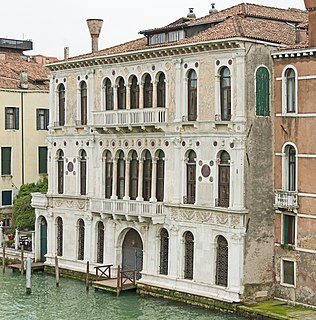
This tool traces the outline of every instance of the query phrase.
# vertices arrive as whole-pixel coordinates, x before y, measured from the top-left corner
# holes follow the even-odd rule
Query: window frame
[[[58,113],[57,122],[59,126],[63,126],[65,125],[66,113],[66,89],[64,84],[62,83],[58,85],[57,90],[58,108]]]
[[[298,156],[298,152],[297,148],[295,144],[291,142],[287,142],[283,145],[282,152],[282,186],[284,191],[293,192],[297,192],[298,190],[298,161],[299,157]],[[289,151],[294,149],[295,153],[295,161],[294,163],[290,161],[290,156]],[[291,175],[294,180],[293,185],[294,183],[294,190],[290,190],[293,186],[290,189],[290,181]],[[294,168],[294,172],[292,172],[290,165],[294,166],[292,169],[293,170]]]
[[[230,153],[225,150],[221,150],[218,154],[217,163],[218,163],[217,167],[218,171],[217,195],[217,200],[216,207],[229,208],[231,201],[230,196],[231,198],[231,157]],[[221,198],[221,190],[225,190],[223,188],[227,187],[228,191],[228,197]],[[222,159],[223,155],[223,154],[227,154],[229,158],[225,164]],[[225,180],[227,181],[220,179],[226,175],[230,176]]]
[[[65,175],[65,171],[64,164],[65,166],[64,154],[63,150],[59,149],[57,155],[57,190],[58,194],[63,194],[64,192]]]
[[[48,163],[48,147],[46,146],[38,146],[38,174],[41,175],[47,175]],[[45,158],[42,153],[42,156],[41,154],[41,150],[46,150],[46,161],[44,160]],[[43,168],[43,165],[45,169],[44,170],[40,169]],[[45,164],[43,164],[43,161],[45,161]]]
[[[79,157],[79,161],[80,185],[80,195],[84,195],[83,196],[87,195],[87,156],[87,152],[86,151],[82,149],[80,152]]]
[[[151,76],[148,73],[144,75],[143,92],[143,108],[152,108],[153,106],[153,85]]]
[[[5,130],[19,130],[19,108],[17,107],[11,106],[7,106],[9,107],[5,107]]]
[[[2,147],[1,148],[1,176],[12,176],[12,147],[4,146]],[[3,157],[7,157],[6,159]],[[8,155],[7,153],[8,151]]]
[[[296,68],[292,65],[288,65],[283,69],[282,76],[282,114],[287,115],[294,115],[298,113],[298,73]],[[293,110],[289,110],[288,107],[288,84],[289,86],[287,74],[289,70],[293,70],[294,74],[293,83],[294,87],[293,92],[293,100],[294,98],[293,106]]]
[[[80,107],[80,124],[83,125],[87,125],[88,111],[88,87],[86,81],[81,81],[79,85],[79,89]]]
[[[162,72],[160,72],[157,82],[157,98],[156,96],[157,102],[157,107],[160,108],[165,108],[166,106],[166,77],[164,73]]]
[[[125,80],[123,77],[119,77],[118,81],[117,82],[117,109],[120,110],[125,110],[126,108],[126,89]]]
[[[130,109],[139,109],[139,96],[140,90],[137,77],[134,75],[132,75],[130,79]]]
[[[45,108],[37,108],[36,111],[36,129],[39,130],[48,130],[49,120],[49,109]]]
[[[261,65],[256,69],[255,76],[255,81],[256,103],[256,116],[259,117],[266,117],[271,115],[270,112],[271,99],[270,96],[271,86],[270,71],[267,66]],[[259,81],[258,74],[261,70],[265,70],[266,72],[265,76],[266,75],[268,75],[268,79],[259,79],[261,80],[261,84],[259,87]],[[261,101],[258,96],[260,92],[261,92],[263,96],[266,90],[267,91],[265,96],[263,98],[261,95]],[[266,81],[268,82],[263,82]]]
[[[296,270],[297,266],[296,265],[296,261],[294,259],[282,258],[281,259],[281,270],[280,270],[281,275],[280,279],[281,278],[280,284],[283,286],[292,288],[296,288]],[[284,282],[284,262],[288,262],[293,263],[293,284],[288,283]]]
[[[142,196],[144,201],[150,201],[151,196],[152,196],[151,192],[153,180],[152,174],[153,162],[152,156],[149,150],[146,150],[144,154],[143,165],[143,172],[142,191]]]
[[[196,201],[197,181],[196,176],[196,162],[197,156],[195,151],[191,149],[192,150],[188,150],[186,160],[186,194],[184,203],[187,204],[194,204]],[[190,179],[191,175],[194,178]]]
[[[282,233],[281,244],[285,246],[290,246],[294,247],[296,244],[296,216],[294,215],[289,212],[285,213],[282,213]],[[291,223],[291,231],[290,233],[289,228]],[[284,231],[288,230],[287,231],[287,232]]]
[[[13,200],[12,198],[13,194],[12,190],[2,190],[1,193],[1,206],[4,207],[9,207],[13,205]],[[4,196],[5,192],[8,196],[10,193],[10,203],[8,203],[4,204],[4,198],[5,198]]]
[[[222,66],[219,70],[220,86],[220,95],[219,93],[220,101],[220,115],[221,121],[231,121],[232,115],[232,74],[230,68],[226,66]],[[230,74],[224,75],[224,73],[227,69],[229,73]],[[225,79],[229,79],[228,81],[229,85],[226,85],[225,80]],[[224,100],[226,96],[227,100]]]
[[[187,113],[188,121],[196,121],[197,119],[198,98],[198,78],[196,70],[192,69],[191,68],[188,72],[187,77]]]

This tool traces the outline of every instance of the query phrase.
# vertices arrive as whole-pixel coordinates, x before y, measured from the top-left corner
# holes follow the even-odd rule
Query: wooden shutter
[[[1,174],[4,175],[11,175],[11,147],[2,147],[1,150]]]
[[[19,110],[18,108],[14,108],[14,129],[19,130]]]
[[[40,147],[38,148],[39,164],[39,174],[47,174],[47,147]]]
[[[270,114],[270,109],[269,102],[270,92],[269,73],[267,69],[268,68],[261,67],[257,70],[256,75],[256,115],[259,116],[269,116]]]

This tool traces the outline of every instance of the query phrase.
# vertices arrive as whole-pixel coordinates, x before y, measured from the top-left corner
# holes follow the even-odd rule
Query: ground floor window
[[[281,265],[281,269],[282,275],[281,280],[282,284],[286,285],[295,286],[295,262],[293,261],[286,260],[282,260]]]
[[[295,243],[295,216],[291,215],[284,214],[283,217],[283,244],[286,245],[294,245]]]

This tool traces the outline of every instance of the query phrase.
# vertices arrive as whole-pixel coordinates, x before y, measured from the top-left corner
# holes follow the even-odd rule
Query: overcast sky
[[[140,37],[138,31],[163,26],[187,15],[189,6],[193,8],[198,18],[207,14],[213,1],[216,5],[216,9],[220,10],[240,3],[243,1],[229,0],[135,0],[57,0],[50,1],[44,0],[3,0],[1,4],[0,37],[14,39],[32,39],[34,51],[24,52],[30,54],[39,54],[63,58],[64,47],[70,47],[70,56],[91,52],[91,42],[89,33],[86,23],[86,19],[97,18],[104,20],[99,40],[99,49],[126,42]],[[276,6],[284,8],[293,7],[305,10],[304,0],[281,0],[277,1],[267,0],[245,0],[245,2],[271,6]]]

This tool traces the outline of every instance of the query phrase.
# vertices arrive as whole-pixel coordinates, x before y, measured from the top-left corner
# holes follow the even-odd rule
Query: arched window
[[[58,217],[56,222],[57,226],[57,256],[62,256],[63,254],[63,221],[61,217]]]
[[[269,116],[270,114],[270,85],[269,72],[267,68],[265,67],[259,67],[256,72],[256,115],[259,116]]]
[[[158,80],[157,89],[157,107],[161,107],[165,108],[166,104],[166,98],[165,81],[165,77],[164,73],[160,73]]]
[[[156,183],[156,198],[158,202],[160,202],[164,201],[164,166],[165,168],[164,162],[164,158],[165,156],[163,151],[161,149],[158,154],[157,164]]]
[[[124,80],[121,76],[118,83],[117,93],[118,107],[119,111],[120,110],[126,109],[126,89]]]
[[[57,176],[58,194],[63,194],[64,190],[64,152],[61,150],[59,150],[57,154]]]
[[[132,154],[130,162],[130,183],[129,192],[130,192],[129,196],[131,200],[136,200],[138,193],[138,179],[139,163],[136,151],[133,151]]]
[[[186,166],[187,180],[187,194],[185,200],[184,198],[184,203],[190,204],[194,204],[195,202],[196,188],[196,153],[192,150],[188,153]]]
[[[117,162],[117,195],[118,199],[123,199],[123,198],[125,194],[125,163],[124,154],[122,150],[121,152],[120,150],[119,155]]]
[[[58,87],[58,122],[59,126],[64,126],[65,124],[65,86],[62,84],[61,83]]]
[[[217,244],[216,265],[216,282],[215,280],[216,285],[227,287],[228,281],[228,245],[227,241],[223,236],[219,236],[217,239]]]
[[[104,251],[104,226],[103,222],[99,221],[97,225],[97,263],[103,263]]]
[[[143,90],[144,104],[144,108],[152,108],[153,101],[152,97],[153,93],[153,85],[151,79],[151,77],[148,73],[145,77],[144,85]]]
[[[190,70],[188,74],[188,120],[191,121],[195,121],[197,118],[197,76],[195,71],[194,70]]]
[[[108,78],[107,77],[104,81],[105,99],[105,110],[112,110],[114,109],[113,98],[113,90],[111,82],[112,81]]]
[[[192,233],[188,231],[184,233],[184,259],[184,278],[192,280],[193,279],[193,275],[194,255],[194,237]]]
[[[168,266],[169,246],[169,236],[168,232],[164,227],[160,232],[160,265],[159,270],[160,274],[168,275]]]
[[[286,171],[285,169],[286,175],[286,187],[287,191],[296,191],[296,151],[294,147],[295,146],[290,145],[286,146],[285,150],[286,158]]]
[[[87,85],[85,81],[82,81],[80,85],[80,100],[81,110],[80,108],[81,114],[81,118],[80,118],[82,126],[87,124]]]
[[[86,195],[87,175],[87,162],[86,157],[87,155],[85,151],[83,149],[80,153],[80,194],[82,195]]]
[[[221,120],[226,121],[232,120],[231,119],[231,78],[230,71],[228,67],[223,67],[220,72],[220,95],[221,115]]]
[[[151,193],[152,173],[152,158],[150,152],[147,150],[145,154],[145,156],[143,164],[143,197],[144,201],[149,201],[151,197]]]
[[[139,88],[138,81],[136,77],[137,76],[132,76],[132,79],[130,89],[130,108],[133,109],[139,108]]]
[[[84,260],[84,251],[85,233],[85,225],[83,220],[81,219],[79,219],[78,224],[78,260]]]
[[[286,110],[289,114],[290,113],[296,112],[296,81],[295,72],[292,68],[288,68],[290,69],[287,69],[285,74],[286,80]]]
[[[222,207],[229,207],[230,189],[230,158],[229,154],[225,151],[221,151],[218,167],[219,174],[218,175],[218,201],[217,206]]]
[[[110,199],[112,195],[113,176],[113,163],[110,151],[106,151],[104,157],[104,167],[105,175],[104,173],[105,181],[105,198]]]

